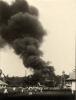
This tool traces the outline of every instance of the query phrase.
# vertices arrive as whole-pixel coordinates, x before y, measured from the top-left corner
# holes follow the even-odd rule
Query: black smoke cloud
[[[28,13],[24,13],[20,12],[21,13],[18,13],[10,17],[10,19],[8,21],[8,25],[3,27],[3,29],[1,31],[2,37],[6,40],[8,41],[6,42],[10,42],[9,43],[14,41],[15,39],[27,37],[28,35],[28,37],[32,37],[40,41],[42,41],[43,36],[45,33],[45,32],[41,24],[37,19],[37,18],[33,16]]]
[[[43,40],[43,38],[46,33],[46,32],[42,26],[39,20],[38,19],[39,13],[37,8],[33,6],[31,6],[24,0],[15,0],[15,2],[14,2],[10,5],[7,3],[3,1],[0,1],[0,35],[3,40],[4,38],[4,41],[14,48],[16,54],[20,56],[22,58],[23,62],[23,63],[25,66],[26,67],[30,67],[36,70],[40,69],[42,70],[46,66],[46,62],[41,58],[42,54],[43,54],[41,50],[40,52],[40,47]]]
[[[4,39],[0,36],[0,48],[3,48],[6,44],[7,46],[7,44]]]
[[[32,6],[30,6],[29,12],[31,12],[29,13],[38,17],[39,15],[38,9],[36,7]]]
[[[0,28],[1,26],[2,25],[7,23],[9,18],[10,18],[11,14],[10,7],[6,2],[0,1]]]
[[[29,12],[30,8],[28,4],[25,0],[15,0],[15,2],[13,2],[13,3],[10,8],[11,8],[12,15],[16,14],[20,12],[26,13],[24,12]]]

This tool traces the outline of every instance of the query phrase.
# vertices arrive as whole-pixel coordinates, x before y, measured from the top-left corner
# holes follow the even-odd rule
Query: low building
[[[75,71],[72,71],[74,72],[70,73],[69,78],[66,80],[67,84],[66,85],[70,87],[72,91],[72,94],[75,90],[76,92],[76,82]]]

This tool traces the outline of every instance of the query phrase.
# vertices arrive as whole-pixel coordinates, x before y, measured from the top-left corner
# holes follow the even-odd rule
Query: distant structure
[[[65,86],[65,71],[62,71],[61,80],[61,84],[60,88],[64,88]]]
[[[1,68],[0,71],[0,77],[1,79],[2,72]]]
[[[0,80],[0,88],[6,87],[8,84]]]
[[[76,89],[75,86],[76,83],[75,72],[74,70],[71,74],[70,72],[70,75],[68,79],[66,81],[70,86],[72,90],[72,92],[73,94]]]
[[[8,84],[1,80],[2,77],[1,76],[3,74],[1,68],[0,70],[0,88],[6,87]]]

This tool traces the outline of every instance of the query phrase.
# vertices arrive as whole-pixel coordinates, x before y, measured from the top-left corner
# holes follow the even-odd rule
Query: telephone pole
[[[75,99],[76,97],[76,33],[75,35]]]

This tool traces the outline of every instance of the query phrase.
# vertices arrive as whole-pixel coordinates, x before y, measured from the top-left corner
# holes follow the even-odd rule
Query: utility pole
[[[75,99],[76,97],[76,33],[75,35]]]
[[[64,88],[65,84],[65,71],[62,71],[61,80],[61,88]]]

